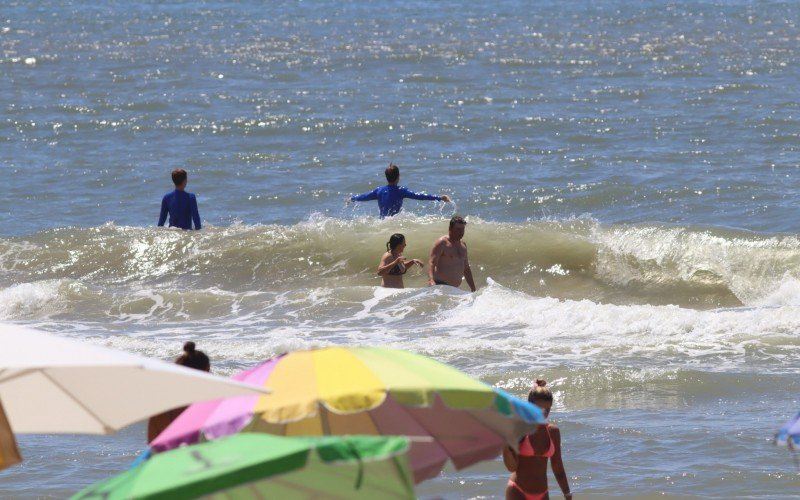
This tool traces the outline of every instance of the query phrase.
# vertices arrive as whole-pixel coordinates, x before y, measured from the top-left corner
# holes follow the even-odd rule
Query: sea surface
[[[226,376],[287,350],[329,345],[388,345],[430,355],[524,398],[534,377],[547,378],[557,399],[551,417],[562,429],[565,466],[576,497],[797,497],[800,477],[788,451],[772,445],[773,432],[800,408],[800,11],[784,1],[325,1],[9,1],[0,7],[0,321],[30,325],[59,335],[171,361],[188,339],[210,355],[214,372]],[[144,426],[138,423],[112,436],[19,436],[24,463],[0,473],[0,498],[62,498],[126,468],[145,446]],[[405,290],[383,290],[374,272],[391,233],[407,235],[406,256],[424,259],[454,213],[468,217],[466,240],[478,291],[426,286],[426,275],[416,267],[405,275]],[[428,481],[417,487],[421,498],[502,498],[508,474],[498,459]],[[399,217],[380,220],[375,202],[345,205],[344,198],[384,184],[383,170],[390,161],[400,165],[402,186],[452,197],[450,204],[407,200]],[[178,166],[190,172],[188,190],[197,193],[204,228],[196,233],[155,227],[162,195],[171,190],[170,171]]]

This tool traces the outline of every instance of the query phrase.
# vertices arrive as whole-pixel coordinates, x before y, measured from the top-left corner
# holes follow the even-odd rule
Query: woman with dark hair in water
[[[210,361],[207,355],[201,351],[195,349],[195,342],[187,341],[183,347],[183,353],[175,361],[176,364],[210,373]],[[148,444],[154,439],[176,418],[187,408],[185,406],[167,411],[152,417],[148,420],[147,439]]]
[[[561,454],[561,440],[560,431],[556,425],[548,423],[539,426],[535,432],[524,436],[520,442],[518,454],[512,447],[506,447],[503,453],[503,461],[508,470],[512,473],[506,489],[506,500],[549,500],[547,466],[549,461],[556,479],[566,499],[572,498]],[[546,380],[537,379],[528,396],[528,401],[540,407],[547,419],[553,404],[553,394],[546,386]]]
[[[382,277],[382,286],[389,288],[404,288],[403,276],[408,271],[406,270],[416,264],[423,268],[422,260],[414,259],[405,259],[402,255],[403,251],[406,246],[406,241],[403,234],[397,233],[392,235],[386,245],[387,252],[383,254],[377,270],[377,274]]]

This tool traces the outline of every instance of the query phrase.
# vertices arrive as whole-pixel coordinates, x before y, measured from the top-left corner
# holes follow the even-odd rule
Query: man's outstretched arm
[[[367,201],[376,200],[378,196],[378,187],[372,191],[356,195],[350,197],[350,201]]]
[[[450,202],[449,197],[446,195],[437,196],[439,195],[430,195],[422,193],[417,193],[407,188],[401,188],[401,192],[405,198],[413,199],[418,200],[441,201]]]

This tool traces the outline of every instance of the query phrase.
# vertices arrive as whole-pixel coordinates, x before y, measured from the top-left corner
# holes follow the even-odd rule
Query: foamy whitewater
[[[572,489],[579,497],[795,497],[800,481],[788,451],[772,446],[773,432],[800,408],[800,232],[798,131],[800,127],[800,14],[789,2],[486,2],[256,2],[216,3],[188,0],[177,3],[13,2],[0,7],[0,179],[0,321],[29,325],[67,337],[172,361],[188,339],[210,355],[214,372],[226,376],[289,350],[328,345],[389,345],[432,356],[524,398],[534,377],[547,378],[556,397],[552,418],[562,427],[564,460]],[[113,436],[18,436],[25,462],[0,473],[0,498],[61,498],[126,469],[146,445],[143,424],[134,425]],[[391,233],[402,232],[407,238],[406,256],[424,260],[454,213],[468,217],[466,240],[478,291],[427,286],[425,271],[412,267],[403,290],[382,289],[374,271]],[[508,474],[498,460],[446,474],[417,487],[421,498],[502,498]],[[345,197],[380,186],[389,160],[400,165],[403,186],[452,197],[451,204],[407,200],[399,217],[380,220],[375,202],[345,205]],[[161,196],[171,189],[169,170],[186,167],[205,227],[197,233],[155,227]]]

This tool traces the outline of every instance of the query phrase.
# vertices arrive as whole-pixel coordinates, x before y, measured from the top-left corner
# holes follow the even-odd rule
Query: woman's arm
[[[561,443],[560,430],[555,425],[551,425],[549,430],[551,438],[554,444],[555,451],[553,456],[551,459],[551,466],[555,477],[560,487],[562,492],[567,499],[571,499],[572,495],[563,463],[561,451]]]
[[[509,472],[516,472],[518,465],[518,456],[516,452],[510,447],[506,446],[503,451],[503,460],[504,464]]]
[[[381,259],[376,273],[380,276],[384,276],[396,265],[403,262],[403,257],[401,256],[393,259],[391,252],[386,252]]]
[[[404,265],[408,268],[412,267],[415,263],[421,267],[425,267],[424,266],[423,262],[418,259],[410,259],[404,261]]]

